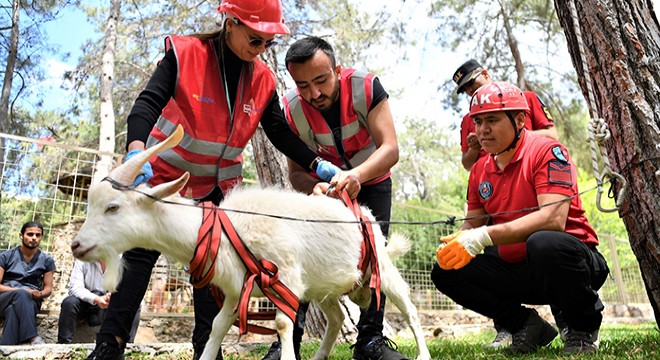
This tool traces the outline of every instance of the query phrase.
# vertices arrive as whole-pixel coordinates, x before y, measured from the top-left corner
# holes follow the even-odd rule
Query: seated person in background
[[[70,344],[72,342],[78,319],[85,319],[90,327],[99,326],[105,317],[106,310],[109,304],[111,294],[106,291],[102,288],[102,279],[105,269],[105,265],[102,261],[98,261],[91,263],[87,263],[76,259],[73,267],[68,286],[68,296],[62,301],[58,325],[58,344]],[[129,342],[133,342],[139,323],[139,311],[133,321]]]
[[[54,275],[56,268],[55,262],[52,257],[40,250],[39,246],[43,237],[43,224],[31,221],[23,224],[19,236],[23,244],[0,254],[0,314],[5,320],[3,332],[0,341],[0,345],[12,345],[25,344],[36,345],[45,343],[42,338],[37,335],[36,316],[41,306],[43,299],[51,295]]]

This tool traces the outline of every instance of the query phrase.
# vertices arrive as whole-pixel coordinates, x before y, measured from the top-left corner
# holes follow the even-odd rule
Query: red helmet
[[[507,82],[491,82],[482,86],[475,91],[471,99],[470,106],[470,117],[474,117],[479,114],[502,111],[510,111],[521,110],[529,112],[529,107],[523,93],[519,88],[512,84]]]
[[[271,34],[287,34],[290,32],[288,28],[284,23],[282,15],[282,8],[280,0],[223,0],[218,9],[219,13],[230,13],[247,26],[256,31]]]

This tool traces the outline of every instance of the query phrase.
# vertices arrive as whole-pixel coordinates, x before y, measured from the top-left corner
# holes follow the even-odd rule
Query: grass
[[[500,359],[628,359],[660,359],[660,331],[655,323],[645,323],[637,325],[604,325],[601,329],[601,343],[599,351],[595,354],[572,356],[563,355],[563,344],[558,337],[548,346],[531,355],[509,356],[495,350],[487,350],[483,347],[490,342],[494,335],[494,331],[488,330],[455,339],[427,339],[427,343],[433,359],[462,359],[466,360],[481,359],[495,360]],[[223,357],[226,360],[260,360],[267,351],[268,345],[257,347],[255,351],[243,356],[231,355]],[[342,360],[351,359],[352,351],[349,344],[342,344],[334,347],[329,360]],[[416,347],[413,339],[397,339],[399,351],[413,359],[416,352]],[[318,341],[304,342],[301,353],[302,359],[311,359],[318,346]],[[170,354],[157,356],[152,358],[162,360],[188,360],[191,356],[182,354]],[[125,358],[131,360],[146,359],[145,354],[131,354]]]

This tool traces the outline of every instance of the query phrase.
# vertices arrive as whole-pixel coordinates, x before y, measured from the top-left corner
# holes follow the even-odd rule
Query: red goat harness
[[[265,296],[269,298],[276,306],[295,322],[297,310],[299,306],[299,298],[280,281],[277,266],[269,260],[264,259],[258,260],[249,250],[236,231],[226,213],[208,201],[197,205],[203,208],[203,215],[202,224],[199,230],[197,244],[190,264],[191,282],[194,287],[199,288],[209,285],[215,273],[215,269],[221,238],[222,231],[226,234],[247,270],[239,301],[234,308],[234,312],[239,311],[238,320],[234,323],[239,329],[241,335],[250,332],[262,334],[275,334],[275,330],[252,324],[247,323],[248,319],[253,320],[274,320],[276,311],[254,312],[248,311],[250,294],[253,289],[255,281]],[[371,221],[362,212],[360,207],[355,200],[351,200],[346,191],[341,194],[342,199],[359,221],[359,227],[363,235],[359,268],[365,276],[371,264],[371,273],[370,288],[375,288],[378,309],[380,305],[380,274],[374,236]],[[210,285],[213,295],[220,308],[224,301],[224,295],[216,286]],[[360,284],[356,284],[351,291],[355,289]],[[207,260],[211,261],[207,267]]]
[[[275,311],[257,313],[248,311],[250,294],[256,282],[262,293],[290,318],[294,321],[299,304],[298,298],[280,281],[277,266],[269,260],[264,259],[258,260],[249,250],[238,234],[224,211],[209,202],[199,204],[203,209],[204,214],[198,236],[197,246],[190,264],[191,282],[197,289],[209,284],[215,273],[216,260],[220,245],[221,235],[223,230],[238,254],[247,270],[239,300],[235,307],[234,312],[238,311],[238,325],[241,336],[249,331],[264,334],[275,334],[274,330],[247,323],[248,319],[257,320],[271,320],[275,318]],[[214,298],[221,308],[225,297],[220,290],[212,286]],[[208,258],[210,262],[208,269],[204,272]]]
[[[371,269],[371,275],[369,287],[375,290],[377,302],[377,308],[380,308],[380,289],[381,283],[378,258],[376,249],[374,233],[370,219],[362,213],[360,205],[355,200],[351,200],[347,192],[344,189],[341,193],[341,198],[346,206],[351,210],[359,221],[359,227],[363,236],[363,240],[361,248],[361,259],[359,264],[359,268],[365,277],[370,265]],[[357,288],[357,283],[349,293]]]

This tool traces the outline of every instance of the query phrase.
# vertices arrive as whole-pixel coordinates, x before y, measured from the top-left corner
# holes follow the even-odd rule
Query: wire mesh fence
[[[59,312],[59,305],[66,294],[66,288],[73,261],[69,246],[79,227],[85,219],[87,189],[93,177],[100,153],[96,151],[59,144],[45,140],[36,140],[0,134],[5,155],[0,176],[0,251],[19,245],[19,229],[24,222],[35,220],[44,223],[44,238],[41,248],[54,257],[58,268],[55,275],[54,296],[49,297],[42,308]],[[389,230],[406,234],[412,241],[413,246],[410,253],[394,261],[411,288],[411,298],[420,310],[454,310],[460,307],[435,289],[430,277],[439,237],[455,231],[455,226],[436,221],[448,217],[431,209],[416,208],[412,211],[404,204],[394,204],[392,219],[403,223],[413,221],[423,224],[411,225],[394,223]],[[607,235],[601,235],[601,251],[608,261],[612,274],[600,291],[603,301],[610,303],[649,303],[639,268],[627,241]],[[161,258],[157,264],[145,296],[144,311],[163,313],[192,313],[192,287],[189,282],[189,276],[182,264],[177,264]],[[261,299],[255,299],[252,307],[269,308],[268,302]],[[114,155],[115,162],[120,161],[121,155]]]

